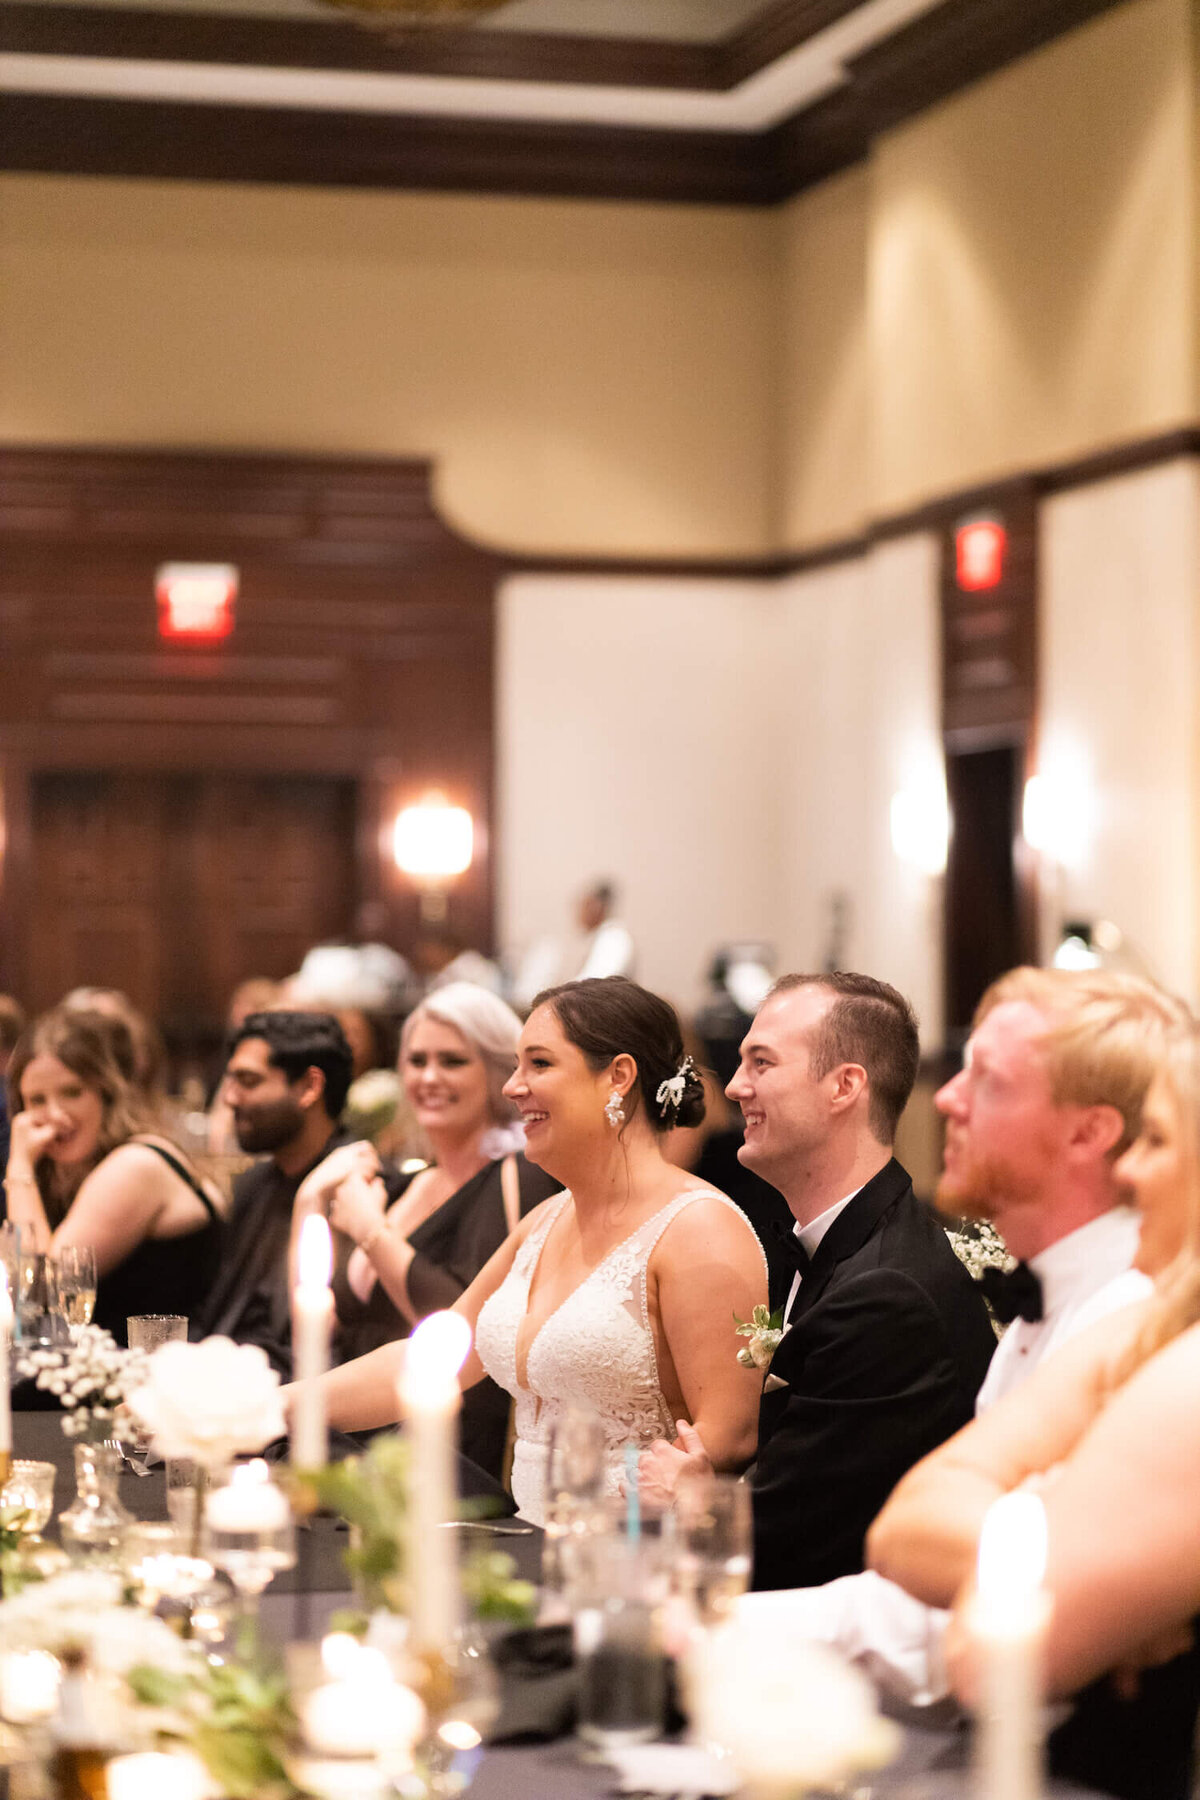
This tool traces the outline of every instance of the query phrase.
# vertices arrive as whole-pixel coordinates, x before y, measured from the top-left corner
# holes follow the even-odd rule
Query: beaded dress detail
[[[528,1346],[524,1387],[518,1382],[518,1341],[532,1282],[544,1243],[564,1208],[574,1203],[569,1192],[545,1203],[545,1215],[523,1243],[505,1280],[479,1311],[475,1349],[489,1375],[515,1397],[515,1443],[511,1488],[522,1517],[543,1524],[543,1495],[550,1445],[556,1420],[568,1405],[588,1407],[602,1419],[607,1439],[605,1482],[608,1493],[622,1493],[627,1444],[643,1449],[659,1438],[674,1438],[674,1420],[661,1388],[647,1301],[647,1270],[650,1257],[663,1232],[686,1206],[701,1198],[715,1199],[731,1209],[753,1235],[749,1222],[732,1201],[708,1188],[688,1190],[676,1196],[608,1254],[544,1322]]]

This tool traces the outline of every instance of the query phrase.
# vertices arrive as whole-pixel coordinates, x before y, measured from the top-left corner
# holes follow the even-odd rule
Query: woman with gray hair
[[[522,1216],[560,1185],[525,1159],[516,1109],[501,1091],[515,1069],[520,1020],[502,999],[463,981],[434,991],[408,1017],[401,1036],[399,1070],[408,1099],[433,1155],[432,1164],[404,1173],[382,1171],[372,1146],[362,1142],[336,1150],[306,1178],[295,1198],[293,1242],[308,1212],[326,1211],[336,1234],[335,1297],[339,1362],[406,1335],[427,1313],[452,1306]],[[502,1469],[509,1400],[490,1380],[467,1395],[462,1422],[462,1451],[494,1475]]]

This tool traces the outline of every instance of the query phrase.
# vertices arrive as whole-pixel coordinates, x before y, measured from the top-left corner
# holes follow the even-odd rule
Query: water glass
[[[166,1483],[168,1516],[175,1527],[189,1542],[194,1538],[198,1492],[197,1484],[199,1469],[195,1460],[183,1458],[166,1458]]]
[[[607,1528],[593,1516],[585,1553],[575,1559],[573,1589],[573,1639],[579,1675],[579,1737],[602,1754],[621,1746],[651,1740],[661,1735],[665,1723],[666,1665],[662,1634],[663,1616],[669,1583],[668,1536],[641,1528],[649,1521],[640,1521],[636,1537],[624,1521],[615,1524],[610,1510]]]
[[[70,1245],[62,1248],[57,1255],[57,1285],[58,1309],[72,1334],[91,1322],[96,1300],[97,1275],[94,1249],[88,1246]]]
[[[176,1315],[140,1315],[128,1317],[126,1322],[128,1347],[151,1353],[167,1342],[186,1341],[188,1332],[188,1320],[186,1316]]]
[[[543,1591],[543,1621],[564,1615],[565,1565],[570,1537],[586,1528],[583,1517],[600,1499],[603,1494],[606,1440],[603,1423],[598,1415],[582,1407],[565,1406],[553,1426],[548,1448],[544,1500]]]
[[[733,1476],[710,1473],[685,1476],[679,1483],[674,1504],[675,1549],[673,1554],[677,1587],[693,1610],[697,1621],[705,1627],[716,1623],[733,1611],[737,1598],[748,1589],[752,1557],[752,1510],[749,1484]]]

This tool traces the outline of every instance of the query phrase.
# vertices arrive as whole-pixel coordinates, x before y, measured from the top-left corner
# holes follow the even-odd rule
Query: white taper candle
[[[987,1512],[980,1537],[976,1590],[970,1617],[980,1663],[979,1701],[976,1720],[975,1780],[978,1800],[1036,1800],[1042,1791],[1043,1699],[1042,1646],[1049,1615],[1049,1599],[1042,1585],[1047,1555],[1047,1527],[1044,1507],[1038,1495],[1018,1489],[995,1502]]]
[[[420,1649],[443,1650],[452,1643],[459,1623],[460,1599],[456,1535],[443,1526],[458,1515],[456,1421],[461,1403],[458,1374],[471,1346],[470,1326],[459,1313],[439,1312],[426,1317],[410,1337],[398,1391],[407,1426],[412,1462],[410,1497],[410,1580],[412,1607],[411,1627],[414,1644]]]
[[[329,1287],[332,1269],[332,1241],[328,1222],[318,1213],[307,1218],[301,1228],[297,1257],[298,1278],[294,1296],[294,1366],[297,1388],[291,1431],[291,1463],[298,1469],[317,1469],[326,1463],[328,1451],[327,1409],[321,1379],[328,1370],[334,1301]]]

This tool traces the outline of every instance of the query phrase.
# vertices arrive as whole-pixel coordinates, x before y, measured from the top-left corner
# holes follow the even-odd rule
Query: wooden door
[[[348,935],[355,914],[355,783],[324,777],[55,771],[34,776],[31,787],[30,1005],[41,1011],[76,985],[118,986],[158,1022],[181,1051],[212,1040],[234,985],[249,975],[280,977],[294,971],[310,944]]]

